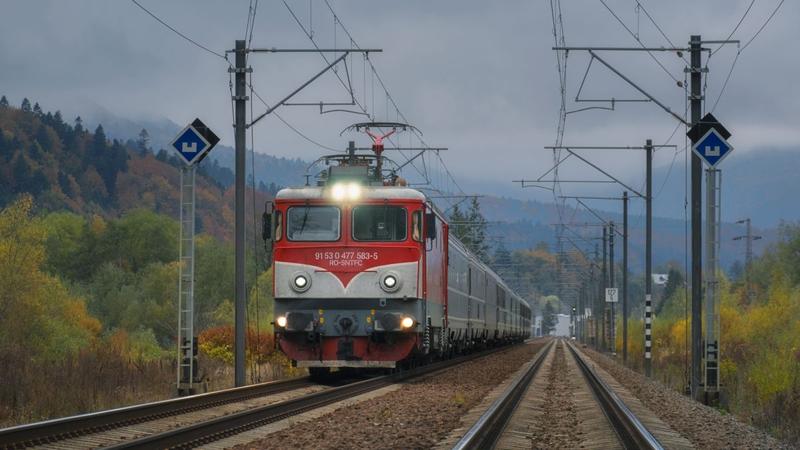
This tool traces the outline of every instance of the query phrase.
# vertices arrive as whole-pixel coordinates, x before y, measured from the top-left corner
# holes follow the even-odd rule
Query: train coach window
[[[381,205],[370,205],[366,206],[358,206],[353,209],[353,228],[352,232],[354,240],[363,241],[402,241],[406,240],[407,230],[407,220],[405,208],[397,206]]]
[[[340,236],[340,211],[338,207],[330,206],[297,206],[288,208],[287,217],[287,236],[290,241],[337,241]]]

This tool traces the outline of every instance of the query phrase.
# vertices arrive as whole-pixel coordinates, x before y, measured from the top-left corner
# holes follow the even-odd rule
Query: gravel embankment
[[[565,351],[562,344],[557,344],[553,360],[547,378],[547,385],[543,407],[542,419],[532,427],[532,436],[536,437],[532,442],[532,449],[580,448],[581,434],[575,431],[578,421],[574,399],[574,389],[572,385],[566,360]]]
[[[480,401],[492,389],[533,357],[546,341],[519,346],[508,351],[475,360],[423,379],[410,382],[399,389],[377,398],[337,410],[314,421],[297,424],[258,441],[234,448],[238,449],[275,449],[298,448],[331,449],[358,448],[430,448],[460,424],[459,418]]]
[[[719,449],[789,449],[794,448],[778,440],[763,431],[741,422],[731,415],[724,415],[715,409],[701,404],[657,382],[648,379],[644,376],[620,365],[607,356],[586,348],[584,352],[636,396],[642,403],[662,420],[693,443],[697,448],[710,450]]]

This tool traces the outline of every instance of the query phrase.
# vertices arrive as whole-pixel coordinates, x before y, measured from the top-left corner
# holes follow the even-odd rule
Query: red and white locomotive
[[[443,356],[475,348],[522,340],[530,335],[531,315],[530,306],[449,232],[447,220],[424,193],[408,187],[392,172],[384,176],[381,137],[373,136],[375,154],[357,155],[351,141],[348,154],[324,157],[329,169],[320,174],[317,185],[282,189],[264,217],[264,237],[272,243],[274,271],[274,309],[276,341],[284,353],[299,367],[308,367],[313,374],[322,374],[332,367],[393,368],[399,364]],[[388,124],[359,124],[367,130]],[[389,124],[393,128],[404,124]]]

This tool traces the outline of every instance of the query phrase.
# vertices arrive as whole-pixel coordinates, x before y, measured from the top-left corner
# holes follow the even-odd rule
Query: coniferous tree
[[[454,206],[449,218],[451,232],[455,237],[469,248],[470,246],[470,236],[468,232],[468,228],[465,223],[466,221],[466,217],[457,204]]]
[[[551,302],[547,301],[543,309],[542,322],[542,335],[548,335],[554,331],[556,327],[557,321],[556,311]]]
[[[9,105],[9,103],[5,95],[3,95],[0,99],[0,108],[7,108]]]
[[[137,142],[136,143],[141,155],[144,156],[149,152],[149,146],[150,138],[149,134],[144,127],[139,133]]]
[[[74,121],[74,129],[76,133],[77,134],[81,134],[84,130],[83,126],[83,122],[80,116],[77,116]]]
[[[21,104],[21,110],[27,112],[31,112],[31,106],[30,101],[26,98],[24,98]]]
[[[668,279],[664,291],[662,301],[657,304],[655,310],[655,314],[660,314],[663,307],[670,298],[684,286],[684,277],[681,271],[677,270],[673,267],[670,267],[668,274]]]
[[[495,271],[501,278],[508,279],[513,273],[512,263],[513,265],[511,254],[505,246],[502,240],[500,242],[495,250],[492,260],[492,266]]]
[[[488,261],[488,253],[489,247],[487,243],[487,229],[488,225],[486,220],[480,211],[480,205],[476,197],[472,197],[469,210],[467,215],[468,229],[471,236],[471,250],[483,261]]]
[[[43,113],[42,109],[38,103],[37,101],[34,105],[33,110],[34,114],[35,114],[38,116],[42,116],[43,114]]]
[[[18,154],[15,162],[13,168],[13,173],[17,188],[16,192],[23,192],[18,188],[23,184],[21,180],[27,179],[31,175],[31,171],[30,167],[25,159],[22,154]]]
[[[62,192],[67,196],[70,197],[74,194],[67,174],[59,169],[58,176],[58,182]]]
[[[107,144],[107,139],[103,128],[100,123],[95,130],[94,134],[93,143],[93,149],[96,153],[100,154],[105,151]]]

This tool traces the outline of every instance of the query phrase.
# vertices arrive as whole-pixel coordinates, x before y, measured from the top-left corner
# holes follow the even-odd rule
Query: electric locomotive
[[[359,131],[363,129],[373,139],[372,154],[359,154],[351,141],[347,154],[321,157],[329,167],[318,176],[316,185],[282,189],[268,206],[263,219],[263,238],[270,244],[274,270],[275,326],[276,341],[282,351],[299,367],[308,367],[312,375],[324,374],[333,367],[368,368],[394,368],[402,364],[439,357],[475,348],[522,340],[530,335],[530,309],[526,302],[507,287],[499,277],[473,255],[450,233],[446,218],[425,194],[408,186],[395,170],[385,169],[383,139],[397,130],[409,128],[407,124],[371,122],[352,126]],[[388,134],[376,135],[370,130],[391,128]]]

